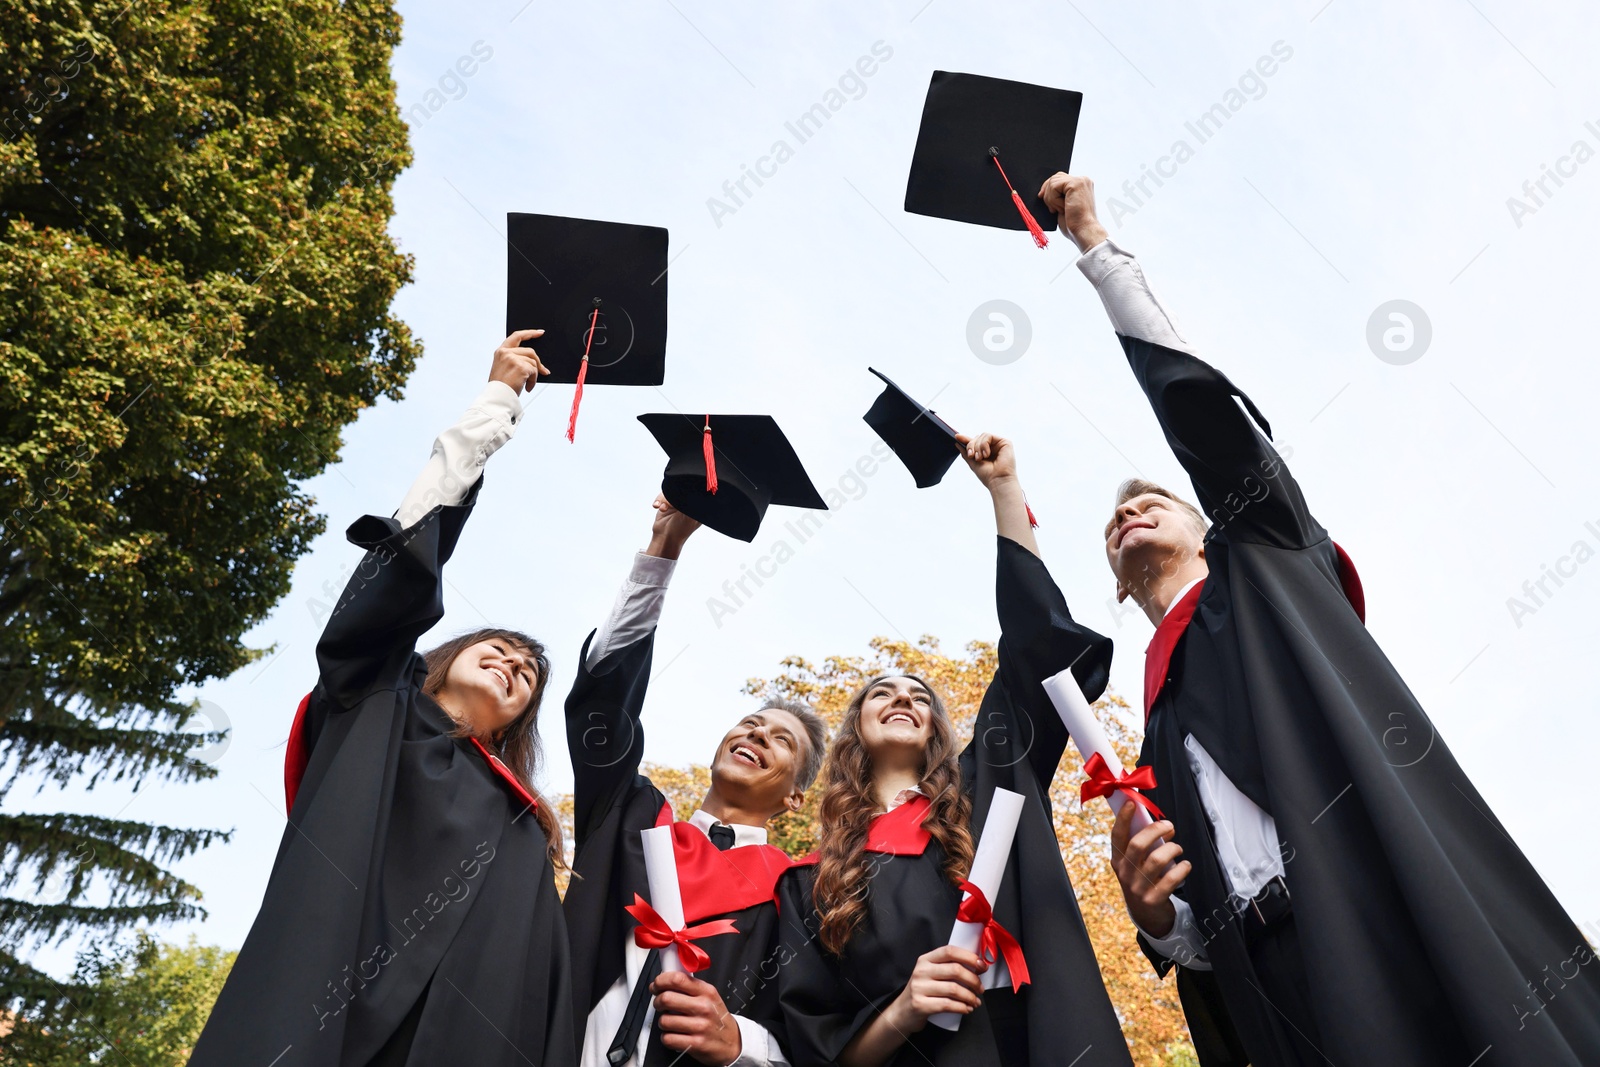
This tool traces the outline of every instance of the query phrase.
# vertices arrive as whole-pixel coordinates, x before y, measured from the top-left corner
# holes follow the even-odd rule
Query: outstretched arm
[[[520,345],[543,331],[529,329],[509,335],[494,353],[489,384],[454,427],[440,434],[424,469],[393,519],[368,514],[350,526],[347,537],[366,551],[331,613],[317,648],[321,691],[341,707],[349,707],[370,691],[397,684],[418,638],[442,617],[441,570],[453,551],[487,458],[510,438],[522,412],[515,396],[545,370],[533,350]]]
[[[583,661],[565,706],[569,752],[574,774],[575,839],[580,850],[622,791],[633,781],[642,759],[644,735],[640,719],[648,684],[655,630],[676,561],[688,536],[700,526],[658,496],[652,505],[656,512],[647,550],[638,554],[607,618],[586,643]]]
[[[991,495],[998,534],[1017,543],[1037,557],[1040,553],[1029,516],[1024,494],[1017,476],[1015,449],[1009,440],[983,432],[975,438],[957,434],[957,442],[964,446],[963,457],[971,469]]]
[[[652,505],[656,512],[648,546],[635,556],[632,572],[619,591],[610,614],[598,629],[590,643],[585,665],[593,670],[611,651],[628,646],[655,628],[664,604],[665,594],[684,544],[700,523],[679,512],[659,493]]]
[[[489,457],[511,439],[523,414],[518,394],[531,390],[539,375],[549,373],[532,349],[523,344],[542,335],[544,330],[522,330],[509,335],[495,352],[487,385],[455,425],[438,436],[427,463],[393,516],[402,528],[409,527],[437,506],[455,506],[463,502],[481,474]]]
[[[1015,446],[1007,440],[985,432],[972,439],[957,438],[966,448],[966,462],[991,494],[999,537],[996,579],[996,606],[1001,626],[999,670],[984,698],[971,744],[962,756],[963,768],[982,774],[1011,773],[1023,752],[1042,789],[1047,791],[1068,740],[1065,728],[1039,683],[1068,667],[1089,700],[1097,699],[1107,683],[1113,643],[1074,620],[1060,591],[1042,561],[1017,473]],[[1015,785],[1002,780],[992,784]]]
[[[1138,382],[1147,395],[1171,449],[1190,475],[1202,509],[1217,530],[1236,524],[1228,534],[1236,540],[1257,540],[1300,548],[1325,539],[1326,533],[1310,514],[1300,489],[1270,439],[1270,427],[1248,396],[1217,369],[1197,358],[1152,290],[1137,259],[1111,241],[1095,212],[1093,183],[1087,178],[1059,173],[1046,181],[1039,194],[1084,254],[1077,263],[1102,298]]]

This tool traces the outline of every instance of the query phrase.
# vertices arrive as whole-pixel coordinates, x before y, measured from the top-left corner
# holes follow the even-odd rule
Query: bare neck
[[[875,771],[873,779],[873,788],[877,797],[879,810],[886,811],[890,809],[895,798],[905,789],[916,789],[920,786],[921,778],[920,770],[913,768],[894,768]]]
[[[769,820],[779,812],[764,811],[743,801],[729,798],[723,794],[714,780],[711,786],[701,803],[700,808],[721,822],[731,825],[742,825],[764,828]]]
[[[1210,572],[1203,555],[1195,554],[1188,557],[1174,567],[1170,561],[1154,569],[1149,581],[1140,583],[1131,594],[1133,598],[1153,625],[1159,625],[1183,589],[1195,581],[1205,579]]]

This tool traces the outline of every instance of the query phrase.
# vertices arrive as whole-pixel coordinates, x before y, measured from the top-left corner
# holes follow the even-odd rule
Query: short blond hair
[[[1197,507],[1158,484],[1141,478],[1131,478],[1122,482],[1118,488],[1112,516],[1105,527],[1104,536],[1108,539],[1117,524],[1117,509],[1132,499],[1148,494],[1159,495],[1171,501],[1185,514],[1192,519],[1202,538],[1209,527],[1203,514]]]

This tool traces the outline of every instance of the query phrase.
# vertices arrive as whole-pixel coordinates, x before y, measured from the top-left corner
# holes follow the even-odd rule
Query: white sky
[[[505,212],[530,211],[661,225],[671,230],[671,335],[665,391],[596,389],[587,396],[576,447],[562,439],[570,387],[537,394],[517,438],[492,461],[480,506],[450,567],[444,634],[490,621],[526,629],[549,641],[557,669],[544,723],[550,791],[569,788],[560,708],[582,638],[600,619],[647,532],[664,457],[633,416],[651,410],[769,411],[780,419],[820,489],[835,486],[876,440],[859,418],[877,391],[869,361],[963,428],[1013,436],[1050,567],[1080,618],[1118,639],[1113,684],[1136,701],[1148,623],[1112,613],[1099,535],[1115,483],[1136,472],[1186,488],[1064,236],[1040,252],[1023,235],[908,215],[899,206],[930,71],[964,71],[1081,90],[1086,96],[1072,169],[1097,179],[1103,202],[1184,138],[1195,155],[1111,232],[1135,253],[1199,350],[1248,390],[1270,421],[1317,515],[1361,566],[1370,626],[1501,820],[1579,923],[1600,923],[1600,857],[1581,843],[1599,734],[1593,697],[1575,689],[1593,655],[1600,563],[1589,561],[1517,626],[1506,601],[1581,540],[1600,550],[1591,408],[1598,374],[1592,364],[1590,239],[1600,221],[1600,163],[1586,162],[1518,226],[1505,202],[1581,140],[1600,150],[1600,84],[1590,55],[1600,19],[1593,7],[1484,0],[1302,2],[1221,14],[1174,2],[995,6],[962,0],[806,5],[807,11],[677,0],[582,5],[498,0],[474,4],[402,3],[406,35],[394,61],[402,108],[417,104],[479,40],[494,54],[411,135],[417,163],[398,182],[394,233],[417,267],[396,308],[427,346],[403,403],[382,403],[347,430],[341,462],[310,484],[330,529],[297,567],[293,591],[249,639],[277,655],[197,693],[223,709],[235,732],[212,783],[66,795],[14,790],[6,810],[67,808],[180,825],[236,828],[234,840],[177,866],[205,890],[209,920],[161,931],[237,947],[255,915],[282,829],[282,746],[297,701],[314,681],[315,608],[358,558],[342,531],[361,512],[391,512],[442,430],[480,389],[504,321]],[[780,657],[862,653],[870,636],[937,634],[950,649],[995,635],[992,516],[984,492],[958,465],[940,488],[916,492],[903,468],[886,464],[719,629],[705,601],[770,550],[794,512],[775,510],[754,546],[702,532],[688,546],[658,636],[647,758],[675,764],[703,759],[726,724],[746,707],[740,684],[777,671]],[[1432,347],[1409,366],[1380,362],[1364,341],[1369,314],[1396,297],[1420,304],[1432,322]],[[980,362],[964,340],[969,314],[997,297],[1020,305],[1032,321],[1032,346],[1009,366]],[[805,145],[784,130],[880,40],[893,54]],[[1185,130],[1279,42],[1293,54],[1206,144]],[[782,137],[796,154],[718,227],[705,203]]]

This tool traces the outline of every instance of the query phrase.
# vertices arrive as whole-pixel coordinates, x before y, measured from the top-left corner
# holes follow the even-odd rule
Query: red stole
[[[310,747],[306,736],[308,707],[311,696],[309,692],[299,703],[287,742],[284,769],[284,782],[286,802],[286,813],[292,810],[297,793],[309,763]]]
[[[736,912],[774,900],[778,878],[794,863],[786,853],[772,845],[748,845],[719,850],[699,828],[688,822],[674,820],[670,804],[664,804],[656,826],[671,825],[685,924],[693,924],[713,916]]]
[[[306,735],[308,730],[307,715],[311,694],[308,693],[299,704],[287,742],[284,769],[286,812],[291,812],[310,759],[310,744]],[[516,777],[506,765],[476,738],[469,738],[470,742],[484,759],[492,772],[526,808],[537,807],[537,799]]]
[[[868,837],[863,851],[900,856],[921,856],[932,837],[929,831],[922,825],[927,816],[931,803],[927,796],[919,795],[888,812],[875,817],[869,826]],[[820,853],[814,852],[794,862],[796,865],[817,863]]]
[[[1145,700],[1144,707],[1146,721],[1166,679],[1171,658],[1178,642],[1192,618],[1205,583],[1204,579],[1198,582],[1175,604],[1169,610],[1158,626],[1146,650],[1144,685]]]
[[[1146,721],[1166,679],[1172,656],[1177,644],[1192,618],[1205,583],[1203,579],[1194,585],[1169,611],[1158,626],[1146,650],[1144,684]],[[1364,590],[1351,558],[1341,546],[1333,542],[1341,588],[1359,618],[1364,622],[1365,613]]]

